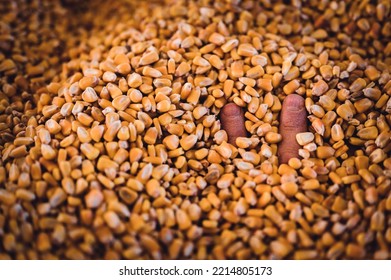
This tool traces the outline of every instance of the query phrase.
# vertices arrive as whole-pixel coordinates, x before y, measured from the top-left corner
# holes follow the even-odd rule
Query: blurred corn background
[[[387,0],[341,1],[317,0],[267,1],[214,0],[126,1],[25,0],[0,2],[0,259],[389,259],[391,239],[391,131],[391,3]],[[281,136],[278,131],[281,103],[286,96],[294,93],[303,96],[308,114],[308,132],[297,135],[301,157],[280,165],[276,156]],[[232,101],[244,109],[246,129],[251,136],[238,138],[235,145],[230,145],[219,119],[220,108]]]

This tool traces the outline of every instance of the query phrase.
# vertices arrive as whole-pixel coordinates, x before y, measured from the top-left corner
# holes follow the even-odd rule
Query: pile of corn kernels
[[[0,2],[0,217],[0,259],[390,259],[391,253],[391,4],[388,0],[361,1],[297,0],[285,1],[212,0],[120,1],[19,0]],[[297,135],[300,158],[293,158],[286,164],[278,164],[277,150],[281,137],[278,131],[281,103],[288,94],[303,95],[308,116],[308,132]],[[248,136],[238,138],[235,146],[228,143],[227,134],[221,127],[219,116],[221,108],[231,101],[243,108]]]

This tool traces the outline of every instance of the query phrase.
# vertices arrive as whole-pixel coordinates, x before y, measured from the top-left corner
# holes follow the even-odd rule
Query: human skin
[[[307,131],[307,125],[306,121],[307,115],[304,100],[300,95],[292,94],[286,97],[283,102],[280,118],[279,132],[282,136],[282,140],[279,144],[278,150],[279,164],[288,162],[290,158],[299,157],[298,152],[300,147],[296,140],[296,134]],[[228,142],[234,145],[237,137],[246,137],[247,135],[244,122],[245,122],[244,114],[242,109],[234,103],[229,103],[224,106],[221,111],[221,118],[222,128],[228,133]]]

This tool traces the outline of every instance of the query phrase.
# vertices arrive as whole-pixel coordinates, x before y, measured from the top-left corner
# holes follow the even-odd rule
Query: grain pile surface
[[[366,1],[303,1],[177,0],[136,2],[132,1],[25,1],[1,2],[0,38],[0,259],[369,259],[390,259],[391,250],[391,130],[391,4],[388,0]],[[300,159],[292,159],[286,164],[278,164],[277,150],[281,137],[278,131],[281,103],[286,96],[294,93],[304,96],[308,116],[308,132],[297,135]],[[237,138],[236,146],[230,145],[219,119],[220,109],[230,101],[244,108],[248,137]]]

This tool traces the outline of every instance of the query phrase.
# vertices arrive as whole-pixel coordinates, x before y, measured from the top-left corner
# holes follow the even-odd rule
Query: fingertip
[[[228,103],[222,108],[222,112],[221,112],[224,116],[228,117],[237,116],[241,114],[242,113],[242,109],[237,105],[234,103]]]
[[[280,163],[287,163],[289,159],[295,157],[299,157],[298,152],[300,148],[296,140],[296,134],[307,130],[307,113],[305,109],[305,102],[303,97],[297,94],[292,94],[287,96],[283,102],[281,116],[280,129],[279,129],[282,136],[282,140],[279,146],[279,159]]]
[[[227,132],[228,138],[228,142],[236,147],[235,141],[237,137],[245,137],[246,135],[245,122],[244,115],[242,110],[239,106],[234,103],[229,103],[224,106],[221,110],[221,120],[222,128]]]
[[[287,96],[283,102],[283,108],[289,109],[291,111],[299,111],[305,108],[305,104],[304,99],[303,97],[297,94],[291,94]]]
[[[307,113],[305,107],[305,102],[303,97],[297,94],[291,94],[286,97],[283,102],[282,107],[280,119],[281,121],[280,125],[282,129],[292,129],[296,130],[305,126],[307,121]]]

